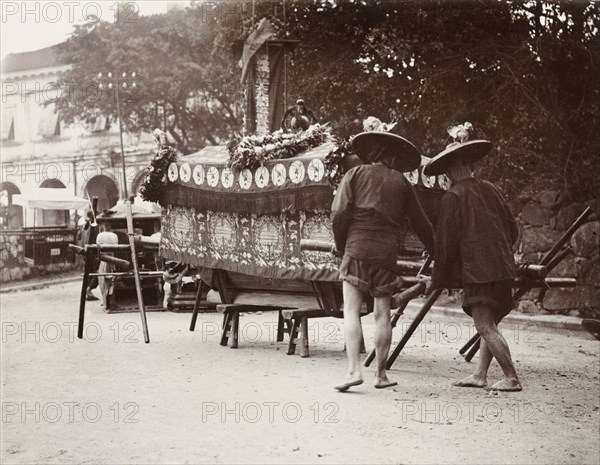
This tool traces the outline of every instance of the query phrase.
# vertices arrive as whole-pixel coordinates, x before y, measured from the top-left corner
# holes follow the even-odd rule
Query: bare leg
[[[388,379],[385,366],[388,358],[392,335],[392,328],[390,320],[390,307],[391,295],[382,297],[375,297],[374,312],[374,316],[376,325],[374,341],[376,353],[376,362],[377,366],[376,371],[375,388],[383,388],[393,386],[398,383],[392,382]]]
[[[477,330],[482,337],[482,342],[485,341],[485,347],[498,362],[504,374],[504,378],[491,386],[491,389],[506,391],[520,391],[522,388],[517,375],[511,356],[508,344],[498,328],[498,321],[494,311],[490,308],[485,306],[477,306],[472,309],[473,318]],[[480,359],[480,363],[478,369],[485,369],[486,373],[490,362]],[[490,356],[482,352],[481,356],[486,358]],[[487,363],[487,367],[481,364]]]
[[[480,353],[478,365],[474,373],[452,384],[455,386],[462,387],[475,387],[482,388],[486,386],[487,382],[487,373],[493,356],[484,339],[481,337],[480,348]]]
[[[362,333],[360,317],[360,310],[364,296],[356,287],[346,281],[343,281],[344,317],[344,329],[346,349],[349,365],[348,374],[345,382],[335,388],[340,391],[346,391],[349,387],[362,384],[362,367],[360,361],[360,349],[362,338]]]

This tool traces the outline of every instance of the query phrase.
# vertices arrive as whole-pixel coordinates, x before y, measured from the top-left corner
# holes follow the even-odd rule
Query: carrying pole
[[[410,301],[425,292],[426,288],[426,284],[423,282],[419,282],[400,294],[399,300],[400,304],[399,306],[391,317],[391,323],[392,329],[395,328],[399,320]],[[417,274],[418,277],[426,272],[433,260],[433,256],[428,256],[425,262],[422,266]],[[365,367],[369,367],[376,355],[375,347],[366,358],[364,364]]]
[[[131,199],[126,199],[127,211],[127,225],[128,235],[131,252],[131,262],[132,264],[136,290],[139,309],[142,321],[142,325],[145,343],[149,343],[149,336],[142,291],[141,283],[137,261],[135,242],[135,236],[133,226]]]
[[[122,169],[123,193],[126,206],[128,236],[131,252],[131,262],[133,267],[133,271],[139,309],[142,321],[142,325],[145,343],[149,343],[149,337],[140,277],[139,273],[135,243],[135,237],[133,225],[132,198],[128,196],[127,186],[126,167],[123,139],[123,133],[122,120],[120,108],[119,89],[120,85],[118,77],[118,73],[115,73],[116,81],[115,91],[116,97],[117,115],[119,122],[119,129]]]

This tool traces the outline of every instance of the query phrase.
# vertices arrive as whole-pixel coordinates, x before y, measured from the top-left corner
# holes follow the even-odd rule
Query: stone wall
[[[550,273],[548,277],[572,277],[577,279],[577,287],[568,289],[549,289],[540,301],[539,290],[528,293],[518,304],[517,310],[526,313],[542,313],[567,314],[575,316],[600,318],[600,265],[599,248],[600,226],[600,202],[598,198],[583,202],[570,202],[567,194],[554,190],[547,190],[537,193],[526,193],[521,195],[515,214],[520,225],[521,235],[518,245],[517,261],[536,264],[588,206],[592,208],[593,212],[573,236],[569,244],[574,253],[569,255]]]
[[[25,257],[25,235],[17,233],[13,234],[3,232],[0,236],[0,283],[12,282],[34,277],[74,270],[82,268],[81,260],[77,260],[74,264],[72,261],[66,261],[62,263],[54,263],[43,265],[32,265]]]
[[[24,236],[16,235],[0,234],[0,282],[5,282],[23,279],[30,276],[29,266],[26,264],[24,254]]]

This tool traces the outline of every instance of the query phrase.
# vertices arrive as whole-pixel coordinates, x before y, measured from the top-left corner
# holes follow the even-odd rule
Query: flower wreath
[[[280,130],[264,135],[255,135],[242,137],[236,136],[228,142],[227,147],[229,154],[227,165],[234,170],[241,170],[245,168],[253,169],[263,165],[266,161],[291,157],[329,141],[333,140],[330,129],[327,124],[316,123],[310,126],[307,130],[294,133],[288,133]]]
[[[147,201],[160,203],[161,195],[164,187],[167,183],[167,171],[170,164],[176,161],[177,157],[177,153],[175,149],[167,144],[164,134],[159,130],[155,130],[153,134],[157,140],[159,147],[155,156],[151,162],[151,164],[147,169],[147,173],[140,189],[140,194],[143,199]]]

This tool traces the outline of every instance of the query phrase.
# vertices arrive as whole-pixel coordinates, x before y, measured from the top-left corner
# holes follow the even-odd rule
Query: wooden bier
[[[307,323],[309,318],[342,317],[342,294],[338,271],[339,260],[331,254],[332,236],[330,214],[333,191],[324,173],[325,159],[336,147],[331,141],[291,158],[267,161],[259,167],[234,172],[226,166],[229,154],[225,147],[207,147],[198,153],[179,158],[172,166],[170,181],[163,192],[160,253],[164,259],[187,264],[199,270],[203,283],[197,291],[190,329],[194,331],[205,291],[210,288],[218,291],[222,306],[216,307],[224,314],[222,344],[237,339],[239,312],[278,311],[278,338],[293,331],[287,353],[294,353],[298,337],[302,342],[302,356],[308,355]],[[432,189],[420,184],[422,177],[410,175],[425,211],[434,223],[439,201],[444,192],[441,188]],[[410,233],[404,244],[408,255],[419,256],[423,245]],[[413,274],[420,268],[404,257],[398,267]],[[328,243],[328,249],[308,248],[302,245],[306,240],[318,245]],[[418,279],[406,281],[402,286],[407,287],[418,283]],[[372,298],[365,305],[365,314],[372,310]]]

